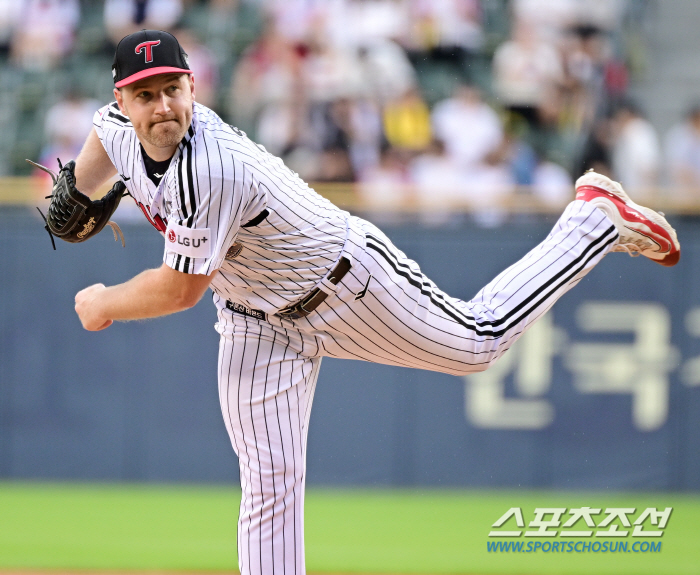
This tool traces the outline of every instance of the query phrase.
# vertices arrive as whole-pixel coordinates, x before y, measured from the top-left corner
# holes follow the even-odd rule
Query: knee
[[[494,352],[486,354],[480,357],[478,362],[474,362],[469,364],[465,364],[462,368],[455,372],[454,375],[463,376],[472,375],[486,371],[495,364],[502,354]]]
[[[463,369],[457,370],[452,374],[454,375],[462,377],[479,373],[484,371],[488,368],[490,364],[486,363],[487,364],[469,365],[465,366]]]

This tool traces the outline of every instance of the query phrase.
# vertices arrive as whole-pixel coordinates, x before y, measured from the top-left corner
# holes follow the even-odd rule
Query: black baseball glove
[[[48,213],[46,217],[40,212],[46,223],[46,229],[49,233],[55,251],[53,236],[59,237],[65,241],[73,243],[82,242],[97,234],[107,225],[111,226],[115,240],[121,239],[122,245],[125,245],[123,234],[117,224],[109,220],[125,194],[126,187],[121,180],[117,181],[112,188],[101,200],[93,201],[75,187],[75,163],[72,159],[63,167],[59,161],[60,170],[57,175],[49,169],[34,162],[27,160],[31,164],[49,173],[53,180],[53,188]]]

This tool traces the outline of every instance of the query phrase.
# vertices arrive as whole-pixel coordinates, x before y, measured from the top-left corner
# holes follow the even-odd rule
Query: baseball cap
[[[148,77],[160,74],[175,73],[193,74],[189,67],[187,55],[173,35],[164,31],[144,29],[124,37],[117,46],[112,67],[112,73],[115,87],[119,88]]]

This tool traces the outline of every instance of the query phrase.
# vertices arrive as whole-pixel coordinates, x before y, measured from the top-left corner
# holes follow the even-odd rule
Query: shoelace
[[[613,248],[612,252],[624,252],[628,253],[632,257],[637,257],[641,255],[641,251],[639,247],[634,244],[619,244]]]

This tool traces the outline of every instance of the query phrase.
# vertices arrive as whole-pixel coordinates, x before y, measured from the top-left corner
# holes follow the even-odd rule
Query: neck
[[[144,150],[149,157],[153,160],[157,162],[165,161],[170,159],[174,155],[178,145],[167,147],[157,147],[150,144],[149,143],[139,139]]]

